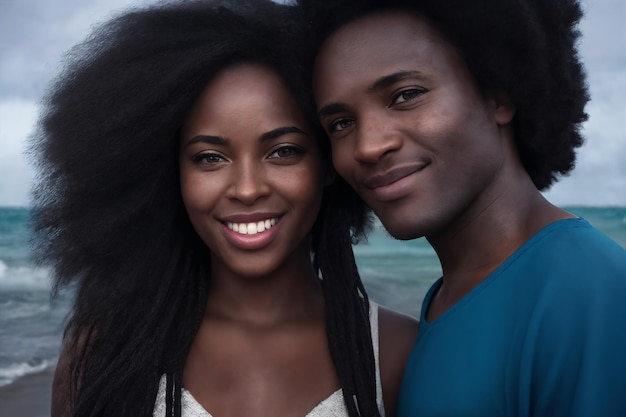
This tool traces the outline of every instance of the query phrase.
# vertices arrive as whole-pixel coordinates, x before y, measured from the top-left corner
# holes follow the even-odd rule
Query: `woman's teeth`
[[[277,222],[277,218],[271,218],[263,221],[247,223],[237,223],[227,222],[226,224],[229,229],[241,234],[248,235],[253,235],[264,231],[274,226]]]

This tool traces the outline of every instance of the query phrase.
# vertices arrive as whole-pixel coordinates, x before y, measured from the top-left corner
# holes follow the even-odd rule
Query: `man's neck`
[[[427,320],[433,320],[457,302],[487,277],[512,254],[529,239],[545,226],[557,220],[574,216],[554,206],[545,199],[528,178],[520,180],[507,188],[501,193],[497,193],[477,207],[461,216],[444,231],[436,236],[427,237],[439,257],[443,272],[443,283],[433,298],[427,314]]]

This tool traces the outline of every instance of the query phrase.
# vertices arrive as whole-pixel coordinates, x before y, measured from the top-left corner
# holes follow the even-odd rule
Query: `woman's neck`
[[[211,285],[207,302],[206,315],[215,318],[238,321],[263,326],[303,320],[309,320],[323,318],[324,305],[320,282],[314,272],[309,257],[305,262],[297,262],[291,265],[286,265],[269,276],[261,277],[238,277],[224,271],[214,271],[211,281]]]

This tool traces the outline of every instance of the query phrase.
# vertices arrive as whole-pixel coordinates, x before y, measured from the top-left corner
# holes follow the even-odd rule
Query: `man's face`
[[[386,11],[363,17],[342,27],[326,40],[319,52],[315,68],[314,90],[321,121],[331,140],[335,168],[373,209],[389,232],[396,238],[409,239],[441,233],[480,201],[496,179],[504,160],[504,143],[500,126],[509,123],[513,113],[481,95],[461,56],[426,19],[404,11]]]

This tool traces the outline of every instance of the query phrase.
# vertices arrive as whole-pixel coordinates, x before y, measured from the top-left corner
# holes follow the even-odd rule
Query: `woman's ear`
[[[490,99],[494,106],[494,114],[495,120],[498,125],[505,125],[510,124],[516,112],[515,106],[512,102],[508,94],[502,91],[497,91],[489,95]]]

